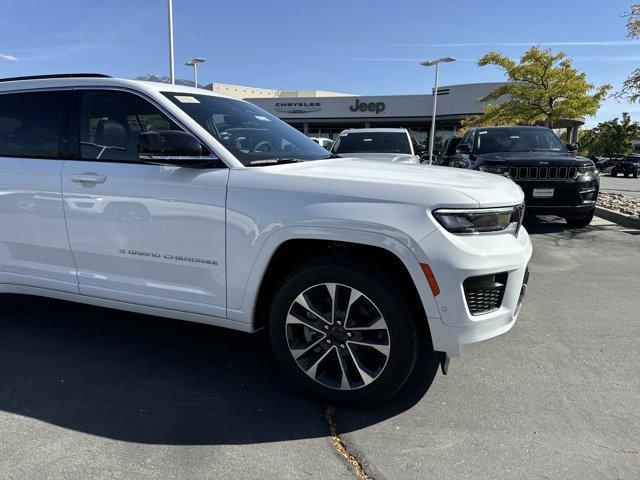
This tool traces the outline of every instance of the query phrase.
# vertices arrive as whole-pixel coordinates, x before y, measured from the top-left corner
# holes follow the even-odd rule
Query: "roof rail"
[[[62,74],[36,75],[32,76],[11,77],[7,78],[0,78],[0,82],[18,81],[27,80],[51,79],[62,78],[112,78],[108,75],[96,73],[64,73]]]

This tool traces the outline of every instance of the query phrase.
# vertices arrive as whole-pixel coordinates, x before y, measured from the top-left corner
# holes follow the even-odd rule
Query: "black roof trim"
[[[37,75],[31,76],[13,77],[5,78],[0,78],[0,82],[18,81],[29,80],[51,79],[62,78],[111,78],[109,75],[96,73],[66,73],[62,74]]]

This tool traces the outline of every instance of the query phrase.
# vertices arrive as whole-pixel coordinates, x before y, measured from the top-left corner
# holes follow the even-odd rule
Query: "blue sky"
[[[209,60],[199,68],[200,83],[214,81],[284,89],[325,89],[360,94],[396,94],[429,92],[434,72],[418,65],[418,60],[451,54],[461,60],[441,68],[441,84],[465,83],[503,80],[502,72],[492,67],[477,68],[475,60],[491,49],[516,58],[531,44],[566,52],[594,84],[610,83],[617,89],[630,72],[640,64],[640,43],[626,39],[623,14],[633,2],[618,0],[455,1],[407,0],[306,0],[236,1],[174,0],[176,69],[177,77],[191,78],[191,70],[182,64],[189,58],[202,55]],[[113,0],[98,2],[63,0],[0,0],[0,77],[57,72],[91,71],[132,78],[145,73],[168,74],[166,0]],[[631,105],[611,99],[604,103],[596,118],[588,118],[588,126],[628,111],[640,122],[640,104]]]

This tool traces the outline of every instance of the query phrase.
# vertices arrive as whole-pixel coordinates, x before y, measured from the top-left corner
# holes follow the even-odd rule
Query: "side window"
[[[62,115],[65,96],[65,92],[28,92],[30,93],[7,94],[0,94],[0,156],[35,158],[64,158],[62,138]]]
[[[473,144],[474,132],[475,131],[471,130],[464,135],[460,142],[460,144],[468,145],[469,149],[473,149]]]
[[[413,147],[414,153],[418,155],[420,151],[424,150],[421,144],[419,144],[414,135],[412,131],[409,131],[409,136],[411,143]]]
[[[178,126],[164,115],[153,105],[139,96],[130,93],[118,91],[89,91],[80,93],[80,155],[82,159],[92,160],[97,159],[109,161],[135,161],[139,160],[138,149],[138,135],[143,132],[165,130],[179,130]]]
[[[473,130],[469,132],[469,136],[468,143],[470,151],[473,151],[474,149],[474,142],[476,135],[474,130]]]

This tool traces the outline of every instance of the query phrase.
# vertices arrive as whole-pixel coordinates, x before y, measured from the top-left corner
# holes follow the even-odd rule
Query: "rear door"
[[[65,110],[69,93],[59,90],[15,93],[0,93],[0,283],[6,283],[78,293],[76,269],[70,249],[66,230],[60,183],[60,177],[67,148]]]
[[[63,195],[70,242],[78,267],[80,292],[88,296],[222,317],[226,315],[225,267],[225,204],[228,169],[221,164],[220,168],[200,169],[145,164],[140,161],[137,153],[138,133],[151,130],[182,129],[159,106],[133,92],[118,90],[78,90],[75,94],[73,121],[70,127],[74,140],[72,149],[78,158],[65,164],[62,174]]]

